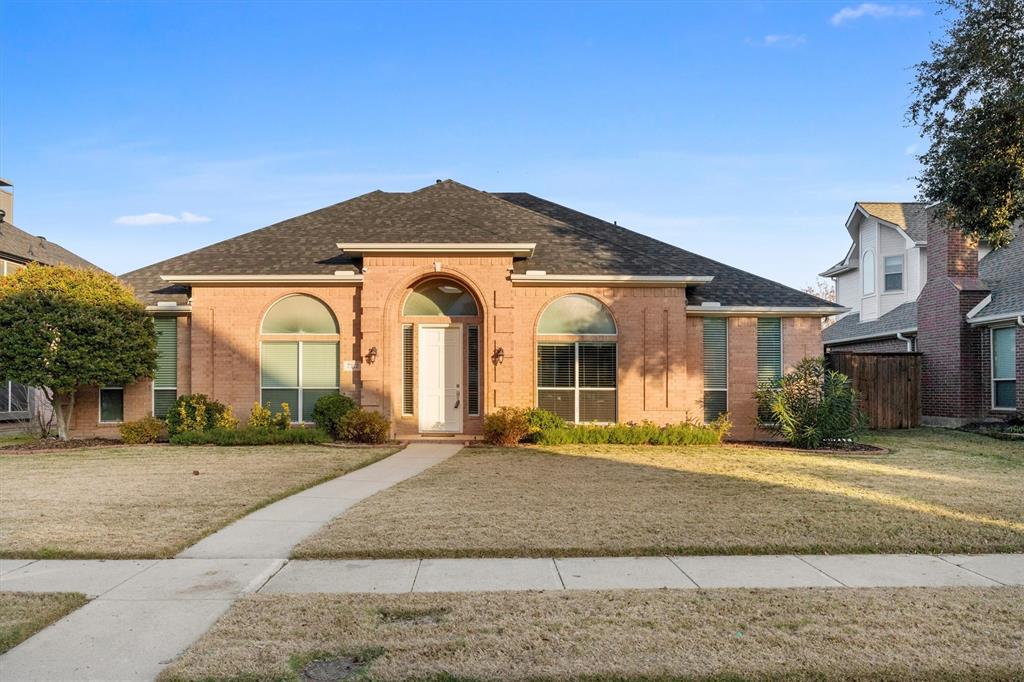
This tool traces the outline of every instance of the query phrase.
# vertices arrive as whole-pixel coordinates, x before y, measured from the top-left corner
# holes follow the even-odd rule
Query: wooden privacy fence
[[[921,353],[868,353],[834,352],[826,355],[829,367],[850,377],[853,387],[860,396],[861,408],[868,416],[871,428],[913,428],[920,424],[921,405],[920,398]]]

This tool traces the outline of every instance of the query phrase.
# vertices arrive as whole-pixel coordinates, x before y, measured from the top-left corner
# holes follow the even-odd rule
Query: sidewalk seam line
[[[158,565],[164,561],[174,560],[172,559],[165,559],[149,560],[153,562],[144,568],[119,582],[102,593],[97,594],[95,601],[101,598],[105,595],[116,589],[125,583],[139,576]]]
[[[422,558],[417,560],[416,570],[414,576],[409,592],[410,593],[414,592],[417,579],[418,579],[418,575],[423,562]]]
[[[552,557],[551,561],[554,567],[558,578],[560,583],[563,590],[567,590],[565,583],[560,571],[558,564],[557,558]]]
[[[931,555],[948,564],[957,568],[971,573],[1005,587],[1009,586],[1008,584],[967,567],[953,563],[940,555]]]
[[[844,588],[849,588],[852,587],[818,567],[810,563],[802,555],[792,555],[804,563],[828,578],[835,581]]]
[[[269,582],[272,579],[279,573],[292,561],[288,558],[285,558],[277,569],[270,574],[260,585],[250,592],[250,594],[258,594]]]
[[[702,586],[691,576],[677,563],[673,557],[665,555],[665,558],[668,559],[671,564],[698,589],[707,589]]]

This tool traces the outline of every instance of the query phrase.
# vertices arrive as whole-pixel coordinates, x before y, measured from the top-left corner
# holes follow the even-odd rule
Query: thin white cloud
[[[833,26],[838,26],[849,21],[854,21],[866,17],[875,18],[908,17],[920,16],[922,12],[921,8],[904,5],[884,5],[870,2],[843,8],[832,16],[830,20]]]
[[[752,41],[757,45],[767,47],[790,48],[800,46],[806,42],[806,38],[804,35],[788,34],[770,34],[765,36],[759,41]]]
[[[149,226],[182,223],[203,223],[210,222],[211,218],[186,211],[177,216],[154,212],[136,215],[127,215],[116,218],[114,222],[121,225],[136,226]]]
[[[916,156],[918,152],[918,148],[919,148],[917,143],[914,143],[907,146],[904,151],[905,155],[910,156]]]

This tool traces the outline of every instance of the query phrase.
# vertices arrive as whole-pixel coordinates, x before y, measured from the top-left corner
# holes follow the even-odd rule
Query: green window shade
[[[993,360],[993,379],[1014,379],[1016,374],[1015,327],[993,329],[992,334]]]
[[[403,364],[403,414],[412,416],[414,408],[414,372],[413,368],[414,330],[412,325],[405,325],[403,328],[403,356],[402,360]]]
[[[298,387],[298,342],[263,342],[262,347],[262,362],[261,367],[262,383],[263,387]]]
[[[704,386],[704,422],[712,422],[727,410],[728,369],[727,320],[723,318],[705,318],[703,322],[703,364]]]
[[[301,346],[302,352],[302,386],[310,388],[336,388],[338,384],[338,343],[303,342]]]
[[[175,388],[177,384],[177,330],[176,317],[158,317],[153,319],[157,337],[157,365],[154,377],[154,386],[158,388]]]
[[[782,343],[781,320],[777,318],[757,318],[757,378],[759,383],[771,383],[782,377]]]
[[[302,389],[302,398],[301,421],[308,422],[312,422],[312,414],[317,400],[321,397],[327,395],[334,395],[340,391],[336,388],[330,389]],[[296,413],[297,408],[294,403],[289,403],[292,411],[293,418],[298,416]]]
[[[154,389],[153,412],[154,416],[159,419],[164,419],[167,415],[174,407],[177,397],[177,393],[176,389]]]
[[[467,332],[467,406],[469,415],[476,416],[480,414],[480,363],[479,326],[473,325],[468,327]]]
[[[566,295],[550,304],[542,315],[538,324],[538,334],[603,334],[612,335],[616,334],[616,327],[609,311],[601,302],[589,296],[579,295]]]
[[[100,403],[100,422],[119,422],[123,421],[123,388],[101,388],[99,393]]]
[[[297,334],[338,333],[338,326],[333,314],[328,307],[318,300],[306,295],[291,295],[280,300],[272,306],[265,316],[262,328],[263,334]]]
[[[261,393],[261,404],[266,407],[273,413],[282,412],[282,403],[288,403],[291,412],[293,421],[297,420],[299,416],[297,412],[299,408],[298,403],[298,399],[299,393],[298,389],[264,389]]]

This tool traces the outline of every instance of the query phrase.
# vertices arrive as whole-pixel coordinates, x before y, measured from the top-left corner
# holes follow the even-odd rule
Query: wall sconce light
[[[369,349],[366,356],[366,360],[368,364],[373,364],[376,359],[378,354],[378,350],[376,346],[374,346]]]
[[[498,347],[492,355],[492,362],[496,365],[502,363],[504,356],[504,351],[502,347]]]

